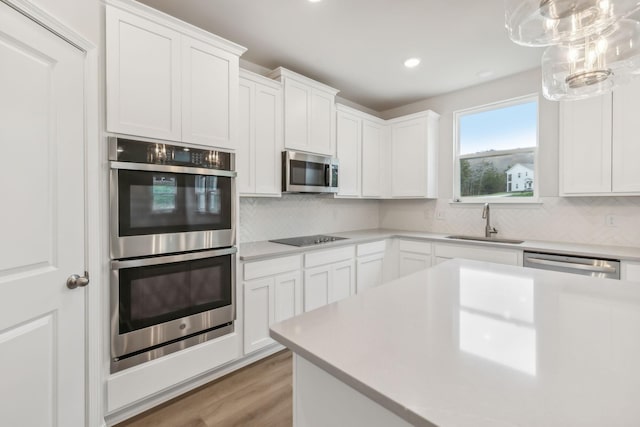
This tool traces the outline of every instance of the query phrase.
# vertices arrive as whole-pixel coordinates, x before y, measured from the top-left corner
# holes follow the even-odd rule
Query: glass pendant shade
[[[542,87],[545,98],[552,100],[578,100],[608,92],[620,84],[624,84],[636,77],[640,76],[640,22],[632,20],[621,20],[610,27],[598,33],[587,36],[580,41],[560,44],[548,47],[542,57]]]
[[[572,42],[601,32],[619,20],[640,9],[640,0],[505,0],[505,25],[511,39],[516,43],[527,46],[546,46],[563,42]]]

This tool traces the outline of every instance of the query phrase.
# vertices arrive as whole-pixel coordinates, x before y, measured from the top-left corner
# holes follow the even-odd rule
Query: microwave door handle
[[[331,165],[325,165],[325,187],[331,187]]]

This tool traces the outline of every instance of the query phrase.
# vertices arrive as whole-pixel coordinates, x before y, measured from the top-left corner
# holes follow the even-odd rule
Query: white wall
[[[442,233],[483,235],[484,221],[481,217],[481,206],[477,204],[467,205],[450,203],[453,196],[453,111],[473,107],[539,92],[539,171],[537,176],[541,203],[533,205],[492,205],[492,223],[499,231],[498,237],[509,237],[537,240],[559,241],[626,246],[637,246],[640,241],[640,228],[635,224],[640,216],[640,197],[596,197],[558,198],[558,103],[545,100],[540,92],[541,78],[539,69],[527,72],[384,112],[383,117],[390,118],[426,109],[431,109],[441,114],[439,148],[439,199],[430,201],[382,201],[380,207],[380,227],[430,231]],[[606,215],[615,215],[615,227],[605,225]],[[436,219],[437,211],[443,215],[445,219]]]
[[[315,234],[323,234],[335,232],[364,229],[378,228],[379,220],[379,202],[375,200],[359,200],[333,199],[332,196],[321,195],[286,194],[279,198],[240,198],[240,243]]]

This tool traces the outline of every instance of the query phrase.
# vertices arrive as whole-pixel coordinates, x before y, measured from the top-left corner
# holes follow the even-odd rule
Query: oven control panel
[[[109,140],[110,147],[109,160],[113,161],[138,163],[145,164],[157,164],[225,170],[229,171],[233,170],[233,154],[221,151],[180,146],[163,143],[149,142],[114,137]]]

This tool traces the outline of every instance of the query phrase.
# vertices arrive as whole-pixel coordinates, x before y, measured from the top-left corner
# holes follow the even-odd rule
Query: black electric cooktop
[[[308,236],[305,236],[283,239],[270,240],[270,242],[294,246],[301,247],[305,246],[309,246],[332,242],[340,240],[344,240],[348,238],[323,235],[312,235]]]

